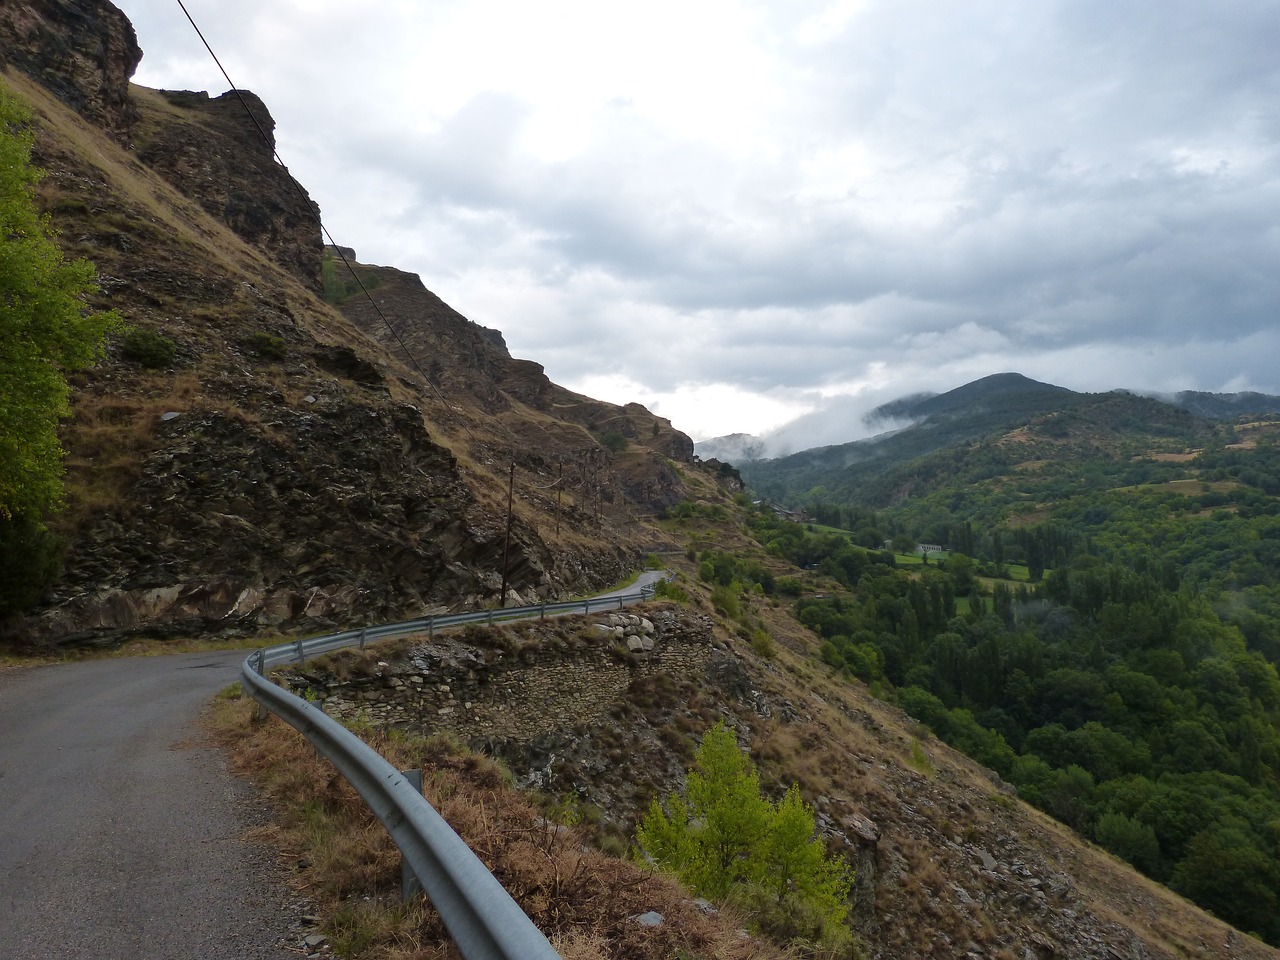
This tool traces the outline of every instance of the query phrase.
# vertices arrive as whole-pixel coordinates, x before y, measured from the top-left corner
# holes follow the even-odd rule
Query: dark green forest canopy
[[[866,488],[844,500],[828,485],[806,507],[823,528],[788,522],[763,509],[753,515],[755,535],[767,550],[840,585],[818,597],[808,585],[781,577],[771,590],[794,598],[796,616],[822,638],[822,656],[832,668],[872,684],[943,738],[1012,782],[1022,796],[1243,930],[1280,945],[1280,478],[1280,423],[1198,427],[1169,448],[1152,447],[1151,432],[1089,448],[1080,433],[1056,447],[998,437],[947,450],[881,474],[882,490],[911,478],[910,495],[874,510]],[[942,543],[951,553],[910,568],[881,548],[886,543]],[[752,571],[712,557],[711,577],[750,580]]]

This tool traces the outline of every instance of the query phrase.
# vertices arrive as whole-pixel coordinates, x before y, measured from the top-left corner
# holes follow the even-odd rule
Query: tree
[[[1119,812],[1109,811],[1102,814],[1095,825],[1094,832],[1099,843],[1113,853],[1132,864],[1149,875],[1153,875],[1160,868],[1160,852],[1159,841],[1155,831],[1150,825]]]
[[[801,939],[833,945],[848,941],[847,916],[852,873],[843,861],[827,857],[824,844],[816,837],[813,810],[803,803],[795,786],[775,805],[760,793],[758,776],[750,759],[738,746],[732,731],[720,722],[702,738],[683,794],[670,794],[664,808],[656,798],[638,829],[637,840],[643,854],[674,874],[696,894],[714,899],[735,901],[749,909],[762,930],[785,939]]]
[[[952,552],[944,562],[944,568],[953,581],[955,594],[959,596],[968,596],[975,584],[974,577],[975,564],[971,558],[958,552]]]
[[[0,617],[30,604],[57,570],[56,547],[43,522],[62,500],[62,451],[57,436],[58,421],[69,413],[68,388],[63,371],[90,365],[101,353],[105,333],[119,322],[114,313],[89,310],[83,299],[95,289],[94,269],[86,260],[66,261],[50,236],[49,224],[37,211],[33,191],[40,174],[31,164],[33,136],[28,128],[29,114],[13,97],[0,90],[0,557]]]
[[[1247,932],[1256,932],[1274,944],[1280,932],[1277,908],[1280,903],[1280,868],[1253,844],[1245,832],[1228,825],[1215,825],[1196,835],[1189,844],[1185,858],[1174,868],[1172,887],[1228,922]]]
[[[910,553],[916,549],[916,543],[913,537],[907,534],[901,533],[892,538],[891,545],[895,553],[904,554]]]

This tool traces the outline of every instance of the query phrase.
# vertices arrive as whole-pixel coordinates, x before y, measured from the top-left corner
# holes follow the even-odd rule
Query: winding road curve
[[[241,838],[267,815],[248,787],[231,776],[217,750],[203,738],[196,720],[210,697],[237,677],[245,651],[101,660],[0,674],[0,958],[30,960],[281,960],[298,956],[285,945],[298,940],[296,907],[270,851]],[[662,576],[647,572],[635,583],[606,597],[632,592]]]

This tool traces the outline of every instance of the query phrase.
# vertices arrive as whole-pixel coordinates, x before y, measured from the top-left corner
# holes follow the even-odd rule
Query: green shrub
[[[122,353],[125,358],[138,363],[146,369],[162,369],[171,366],[176,356],[176,344],[168,338],[151,330],[137,327],[129,327],[124,330],[120,340]]]
[[[44,590],[59,574],[66,545],[65,539],[50,532],[41,521],[22,514],[16,514],[8,518],[0,514],[0,618],[24,610],[38,601]]]
[[[912,742],[908,765],[926,777],[932,779],[936,772],[934,765],[918,739]]]
[[[629,442],[628,438],[618,431],[612,429],[605,432],[600,439],[600,443],[612,453],[620,453],[624,451],[628,448]]]
[[[776,583],[776,592],[785,596],[794,597],[800,597],[804,592],[805,588],[803,583],[798,579],[794,577],[780,577]]]
[[[742,615],[738,592],[733,586],[714,585],[711,592],[711,601],[716,610],[724,616],[736,620]]]
[[[671,581],[662,581],[654,585],[654,599],[664,599],[686,604],[690,603],[690,596],[684,588]]]
[[[815,943],[829,952],[852,943],[846,920],[853,873],[845,861],[827,856],[824,842],[815,836],[815,815],[794,786],[775,804],[761,794],[758,776],[750,759],[738,746],[733,732],[720,722],[702,737],[683,795],[670,794],[664,807],[655,799],[638,830],[637,839],[641,853],[677,876],[694,894],[737,904],[748,911],[757,929],[783,940]]]
[[[261,358],[267,360],[283,360],[287,354],[287,348],[284,339],[262,332],[257,332],[243,339],[242,344],[245,348],[255,353]]]
[[[753,633],[750,641],[752,650],[759,656],[766,659],[773,659],[776,655],[776,647],[772,638],[768,632],[762,629],[758,629]]]

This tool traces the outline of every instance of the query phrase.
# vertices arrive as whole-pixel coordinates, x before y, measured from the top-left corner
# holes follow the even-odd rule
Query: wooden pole
[[[563,460],[559,464],[559,469],[557,483],[557,500],[555,526],[555,533],[558,537],[560,526],[561,503],[563,488]]]
[[[510,466],[507,513],[502,566],[502,581],[500,601],[500,608],[505,608],[506,596],[508,585],[508,564],[509,548],[512,526],[512,518],[513,496],[515,465],[513,459]]]

